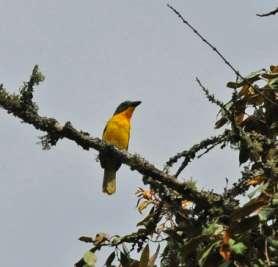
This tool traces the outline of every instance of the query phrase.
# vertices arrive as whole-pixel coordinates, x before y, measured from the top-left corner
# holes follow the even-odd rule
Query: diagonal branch
[[[66,138],[73,141],[85,150],[94,149],[98,151],[108,151],[127,165],[133,170],[136,170],[143,175],[152,177],[156,181],[160,182],[184,196],[202,207],[207,207],[217,202],[218,204],[221,199],[220,196],[215,199],[208,198],[208,196],[202,192],[199,192],[189,187],[184,183],[179,182],[172,176],[160,170],[146,160],[142,157],[136,154],[132,154],[118,149],[111,145],[104,143],[101,139],[92,137],[88,133],[75,129],[70,122],[67,122],[63,125],[54,118],[44,117],[38,114],[37,109],[33,109],[31,104],[26,110],[26,105],[20,101],[20,95],[9,94],[3,87],[0,87],[0,106],[8,112],[21,119],[22,121],[32,125],[37,129],[46,132],[49,136],[55,140],[54,145],[60,139]]]
[[[277,105],[277,103],[273,102],[271,99],[266,96],[259,90],[254,86],[244,77],[242,75],[227,59],[219,50],[219,49],[210,42],[193,26],[181,15],[181,13],[172,6],[169,4],[167,4],[167,7],[173,11],[183,23],[191,29],[197,36],[215,52],[222,60],[236,75],[236,77],[238,77],[242,79],[247,84],[257,93],[261,95],[264,99],[269,100],[267,101],[273,104],[273,105]]]
[[[214,136],[209,138],[202,141],[198,144],[192,146],[189,150],[185,150],[176,154],[176,155],[172,157],[167,161],[165,169],[169,169],[168,168],[173,166],[173,164],[177,162],[180,158],[184,158],[184,160],[182,164],[175,175],[176,178],[181,172],[188,164],[191,160],[195,158],[197,153],[201,150],[209,148],[207,147],[209,146],[213,146],[213,147],[223,142],[228,139],[229,135],[229,131],[225,131],[224,133],[218,136]]]
[[[172,6],[169,4],[167,4],[167,7],[171,9],[182,21],[182,22],[190,28],[197,36],[213,50],[224,62],[230,69],[232,69],[235,74],[244,80],[244,76],[243,78],[237,69],[230,63],[220,51],[205,38],[200,34],[198,30],[189,23],[181,14],[181,13]]]

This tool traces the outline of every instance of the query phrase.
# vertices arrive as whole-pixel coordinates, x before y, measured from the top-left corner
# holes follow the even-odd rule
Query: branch
[[[167,161],[164,170],[167,172],[169,168],[181,158],[182,158],[183,156],[184,160],[179,168],[176,173],[175,176],[176,177],[181,173],[191,160],[195,158],[197,152],[201,150],[206,149],[206,151],[197,157],[199,158],[208,152],[216,146],[224,142],[229,139],[230,135],[229,131],[227,129],[223,134],[206,139],[202,141],[198,144],[192,146],[188,151],[186,150],[179,153],[174,156]],[[226,108],[224,103],[223,103],[219,100],[212,94],[210,94],[209,90],[203,86],[199,79],[196,76],[196,80],[202,90],[205,94],[209,101],[215,104],[221,108],[226,114],[232,124],[233,120],[231,116],[229,111]]]
[[[110,238],[108,238],[106,234],[101,233],[97,234],[96,238],[94,240],[92,237],[84,236],[80,236],[79,240],[86,243],[91,243],[95,245],[100,247],[103,246],[107,246],[116,247],[124,243],[129,243],[133,244],[134,247],[136,243],[137,244],[139,248],[140,246],[145,240],[149,239],[148,236],[154,234],[156,230],[156,227],[162,217],[161,213],[163,210],[163,205],[160,203],[157,207],[157,209],[152,212],[148,213],[150,214],[142,221],[146,221],[145,224],[141,222],[140,226],[145,228],[140,228],[135,232],[123,236],[119,236],[117,235]],[[105,238],[97,238],[98,234],[99,235]],[[149,220],[146,220],[146,218],[149,218]],[[136,225],[139,226],[139,224]]]
[[[228,139],[229,132],[225,131],[223,134],[206,139],[202,141],[198,144],[192,146],[189,150],[185,150],[176,154],[176,155],[172,157],[167,161],[165,169],[169,169],[168,168],[173,166],[173,164],[177,162],[180,158],[184,158],[184,160],[182,164],[175,175],[176,178],[180,173],[188,164],[191,160],[195,158],[197,152],[201,150],[209,148],[207,147],[209,146],[213,146],[213,147],[223,142],[227,139]]]
[[[137,231],[123,236],[115,235],[110,237],[105,233],[97,233],[95,239],[89,236],[81,236],[79,239],[80,241],[93,244],[93,247],[89,250],[93,253],[98,250],[101,250],[102,247],[110,247],[115,249],[115,251],[118,250],[120,245],[124,247],[126,243],[130,244],[131,246],[128,253],[134,250],[137,245],[137,253],[143,248],[144,243],[149,241],[154,242],[161,242],[159,241],[154,241],[150,238],[154,236],[154,234],[157,238],[162,234],[157,232],[157,228],[158,224],[163,216],[164,208],[163,209],[164,204],[161,202],[157,204],[155,209],[151,209],[149,213],[142,221],[137,224],[138,227],[140,227]],[[75,265],[75,267],[80,267],[87,266],[85,262],[83,256]],[[127,252],[127,248],[123,248],[125,253]]]
[[[167,7],[171,9],[182,21],[185,25],[189,27],[197,36],[215,52],[224,62],[236,75],[236,77],[238,77],[242,79],[247,84],[257,93],[261,95],[263,98],[267,100],[271,103],[275,105],[277,105],[278,104],[274,102],[263,94],[255,87],[244,77],[241,74],[226,58],[218,49],[199,33],[199,31],[186,20],[174,7],[169,4],[167,4]]]
[[[216,98],[213,94],[211,94],[207,88],[202,84],[198,77],[196,77],[196,80],[198,84],[202,90],[205,94],[208,100],[213,103],[220,107],[223,111],[225,111],[226,114],[229,115],[229,113],[224,103],[217,99]]]
[[[255,14],[260,17],[264,17],[272,15],[276,15],[274,14],[278,13],[278,6],[277,8],[269,12],[260,14]]]
[[[232,126],[233,131],[236,136],[240,137],[240,130],[238,126],[236,124],[234,114],[231,113],[226,107],[226,105],[219,100],[212,94],[209,91],[201,82],[197,76],[196,79],[196,80],[198,84],[202,90],[205,94],[208,100],[213,103],[220,107],[220,108],[225,114],[225,115],[230,122]],[[236,95],[233,95],[232,102],[234,105],[235,103]]]
[[[238,70],[236,70],[234,66],[230,63],[220,51],[206,39],[199,33],[197,29],[190,24],[174,7],[169,4],[167,4],[167,7],[171,9],[182,21],[182,22],[190,28],[197,36],[213,50],[224,62],[227,66],[232,69],[235,74],[241,78],[244,79],[241,75]]]
[[[138,231],[121,237],[119,236],[114,236],[109,239],[106,235],[106,234],[101,238],[104,240],[97,241],[99,240],[95,240],[91,237],[85,236],[80,237],[79,240],[86,243],[92,243],[94,246],[89,250],[93,253],[94,253],[98,250],[100,250],[104,247],[111,247],[115,249],[116,249],[121,245],[127,243],[132,244],[132,251],[137,243],[138,249],[140,248],[141,249],[145,241],[149,239],[148,236],[150,233],[148,230],[140,228]],[[78,262],[75,263],[74,267],[79,267],[88,266],[82,257]]]
[[[36,108],[34,108],[34,103],[26,106],[26,103],[21,101],[21,96],[19,95],[10,94],[2,87],[0,87],[0,106],[8,112],[19,118],[25,122],[32,125],[37,129],[42,131],[47,132],[47,138],[51,140],[51,144],[56,144],[59,139],[66,138],[81,146],[84,150],[94,149],[98,151],[107,151],[127,165],[133,170],[136,170],[143,175],[152,177],[156,181],[160,182],[184,196],[189,200],[194,202],[202,207],[207,207],[214,204],[219,201],[218,196],[216,200],[208,199],[207,195],[202,192],[199,192],[187,186],[187,184],[179,182],[172,176],[160,170],[139,155],[135,154],[131,154],[126,151],[122,151],[111,145],[107,144],[100,139],[92,137],[86,132],[75,129],[70,122],[67,122],[63,125],[54,118],[44,117],[39,115]]]
[[[45,79],[45,78],[41,72],[40,73],[38,65],[35,65],[33,69],[32,74],[28,82],[24,82],[23,86],[20,91],[21,96],[20,99],[21,101],[25,106],[26,109],[28,105],[32,107],[32,108],[36,108],[36,107],[32,101],[33,97],[34,86],[37,85]]]

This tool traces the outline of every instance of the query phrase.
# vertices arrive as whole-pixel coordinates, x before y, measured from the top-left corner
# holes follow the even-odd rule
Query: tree
[[[55,119],[39,115],[39,108],[33,100],[34,87],[45,79],[38,66],[34,67],[29,81],[24,83],[18,94],[10,94],[4,86],[0,85],[0,106],[16,117],[47,134],[40,139],[43,149],[49,149],[57,144],[60,139],[66,138],[73,141],[85,150],[94,149],[100,151],[108,150],[124,163],[143,175],[143,181],[150,188],[138,188],[138,212],[149,211],[144,219],[137,224],[139,231],[123,236],[110,236],[105,233],[98,233],[95,237],[81,236],[80,240],[91,244],[91,248],[74,266],[95,266],[96,262],[95,252],[107,246],[115,250],[107,257],[106,266],[130,266],[153,267],[162,247],[160,257],[162,266],[276,266],[278,262],[278,185],[278,153],[277,144],[278,122],[278,66],[273,65],[268,69],[264,69],[244,77],[232,66],[227,59],[172,7],[168,6],[171,10],[223,59],[226,65],[236,73],[236,81],[227,83],[227,87],[232,90],[231,100],[226,103],[220,101],[196,78],[197,82],[209,101],[218,106],[220,117],[214,128],[224,128],[222,134],[206,139],[186,150],[179,152],[167,161],[163,170],[157,168],[140,156],[121,151],[84,131],[78,130],[69,122],[62,124]],[[196,183],[192,180],[181,182],[178,177],[191,161],[206,154],[216,147],[228,147],[239,151],[239,163],[243,166],[241,178],[231,187],[227,186],[222,194],[197,189]],[[140,253],[139,259],[133,259],[129,253],[135,249]],[[151,256],[149,242],[157,244],[156,252]],[[248,192],[249,200],[242,202],[241,197]],[[177,167],[177,171],[173,174],[173,167]]]

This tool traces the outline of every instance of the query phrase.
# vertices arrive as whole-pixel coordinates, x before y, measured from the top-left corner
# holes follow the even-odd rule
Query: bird
[[[137,106],[141,104],[141,101],[124,101],[117,107],[113,115],[107,122],[105,127],[103,131],[102,140],[109,144],[113,145],[122,150],[128,150],[130,136],[131,124],[131,119],[134,111]],[[110,195],[116,192],[116,173],[121,165],[121,161],[110,153],[104,150],[99,153],[99,158],[101,166],[104,170],[103,183],[102,189],[103,193]]]

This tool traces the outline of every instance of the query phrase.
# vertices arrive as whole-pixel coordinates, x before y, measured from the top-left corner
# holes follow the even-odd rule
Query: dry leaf
[[[260,184],[264,181],[264,177],[262,175],[258,175],[253,177],[245,181],[246,184],[249,185],[255,186]]]
[[[105,233],[97,233],[95,238],[94,243],[96,245],[98,245],[108,240],[108,235]]]
[[[219,253],[223,258],[225,262],[226,260],[226,262],[230,260],[231,254],[230,248],[229,245],[222,244],[220,247]]]
[[[224,230],[223,233],[223,238],[222,243],[220,247],[219,254],[223,257],[224,261],[229,261],[231,256],[230,245],[229,247],[230,234],[229,230]]]
[[[184,200],[182,200],[181,203],[181,208],[183,209],[187,209],[192,203],[192,201]]]
[[[276,73],[278,73],[278,65],[274,66],[276,65],[271,65],[270,68],[271,72]]]
[[[147,201],[142,201],[138,204],[137,208],[140,213],[142,213],[143,210],[149,205],[153,203],[154,202],[150,201],[146,200]]]

